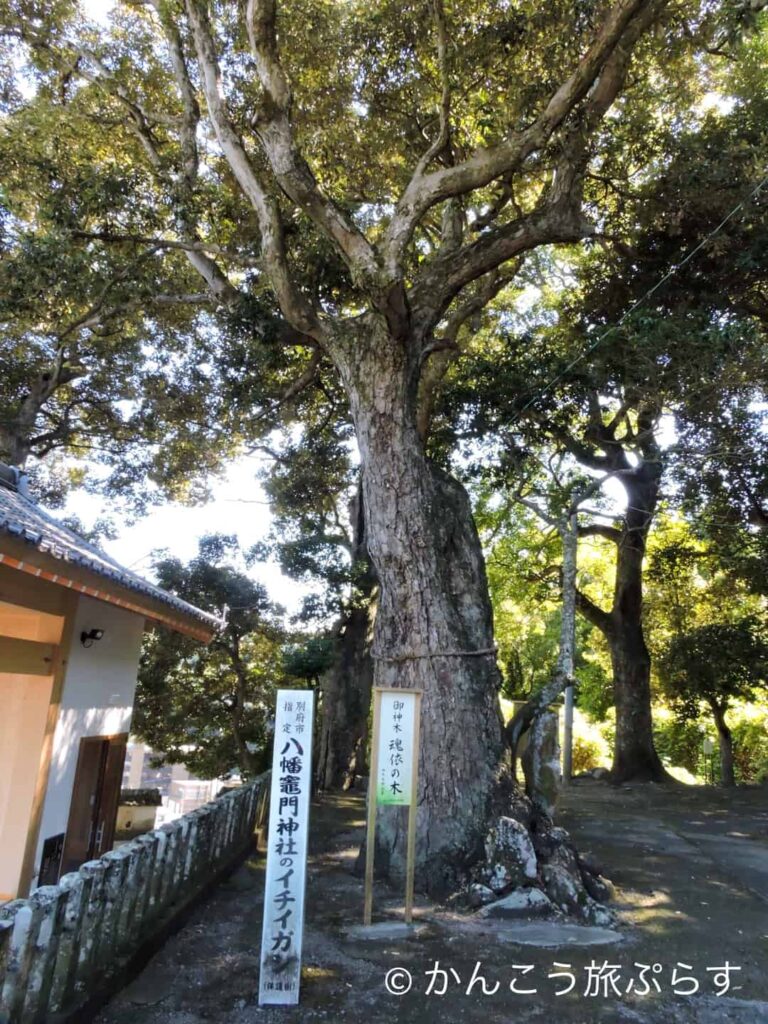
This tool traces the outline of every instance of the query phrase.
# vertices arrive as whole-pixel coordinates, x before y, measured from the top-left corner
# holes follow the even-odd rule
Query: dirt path
[[[652,786],[616,789],[592,781],[573,785],[563,806],[562,824],[603,863],[618,887],[619,941],[609,945],[580,945],[587,933],[577,932],[579,944],[570,943],[567,930],[558,932],[558,948],[520,944],[538,925],[479,921],[421,901],[417,910],[419,933],[407,938],[364,941],[346,929],[361,922],[363,883],[351,873],[364,819],[363,801],[357,796],[327,797],[314,807],[301,1002],[299,1008],[260,1008],[256,1005],[263,882],[262,858],[251,859],[196,912],[193,918],[157,955],[138,979],[114,999],[98,1019],[100,1024],[297,1024],[301,1021],[345,1021],[494,1024],[549,1020],[571,1024],[638,1022],[642,1024],[768,1024],[768,792],[742,791],[730,798],[713,790],[681,788],[668,791]],[[403,900],[377,887],[377,918],[396,920]],[[728,962],[741,969],[730,974],[731,991],[718,999],[716,971]],[[489,993],[484,995],[479,980],[467,991],[478,961]],[[389,971],[390,986],[411,984],[406,994],[390,994],[384,983]],[[696,995],[673,994],[673,969],[682,994],[698,983]],[[537,989],[534,995],[509,991],[512,981],[516,990]],[[434,991],[427,992],[432,971]]]

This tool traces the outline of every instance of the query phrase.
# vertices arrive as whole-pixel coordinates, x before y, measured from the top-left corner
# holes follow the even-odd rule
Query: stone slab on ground
[[[615,944],[623,941],[623,934],[616,930],[561,922],[516,922],[492,919],[488,921],[488,925],[498,939],[509,943],[542,948],[585,947]]]
[[[475,915],[479,918],[519,918],[529,916],[540,916],[557,913],[557,909],[547,895],[539,889],[530,888],[521,890],[516,890],[504,897],[482,907]]]
[[[342,932],[342,938],[350,940],[369,942],[406,940],[420,937],[428,931],[428,926],[424,924],[399,922],[395,921],[374,922],[370,925],[359,924],[346,926]]]

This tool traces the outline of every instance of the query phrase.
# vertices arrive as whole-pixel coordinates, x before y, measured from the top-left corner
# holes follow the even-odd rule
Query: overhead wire
[[[759,183],[697,244],[679,263],[673,264],[663,276],[625,311],[616,323],[605,330],[589,345],[573,359],[533,396],[529,400],[513,418],[510,425],[517,423],[528,409],[576,366],[595,351],[608,337],[619,329],[634,312],[713,240],[734,217],[757,197],[768,185],[768,172]]]

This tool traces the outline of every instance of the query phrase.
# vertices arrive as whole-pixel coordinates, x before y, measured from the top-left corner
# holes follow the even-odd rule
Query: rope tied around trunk
[[[495,645],[488,648],[476,650],[439,651],[435,652],[420,653],[416,652],[407,652],[396,655],[391,655],[383,654],[377,651],[371,651],[371,657],[375,660],[394,662],[412,660],[427,659],[435,657],[479,657],[491,655],[496,655],[499,648]]]

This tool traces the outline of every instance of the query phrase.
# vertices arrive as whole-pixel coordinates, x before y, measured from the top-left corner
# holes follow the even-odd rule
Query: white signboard
[[[373,726],[368,800],[364,912],[364,923],[369,926],[372,920],[375,835],[377,805],[408,806],[408,820],[406,864],[405,922],[412,922],[415,858],[416,800],[419,748],[420,714],[422,691],[413,689],[374,687]]]
[[[417,695],[403,690],[399,691],[388,690],[380,692],[378,759],[376,781],[377,789],[376,796],[378,805],[410,805],[412,797],[412,786],[414,766],[414,718],[416,710]]]
[[[308,828],[312,765],[312,737],[314,714],[314,693],[310,690],[278,690],[275,726],[271,787],[259,995],[259,1004],[298,1004],[300,983]]]

